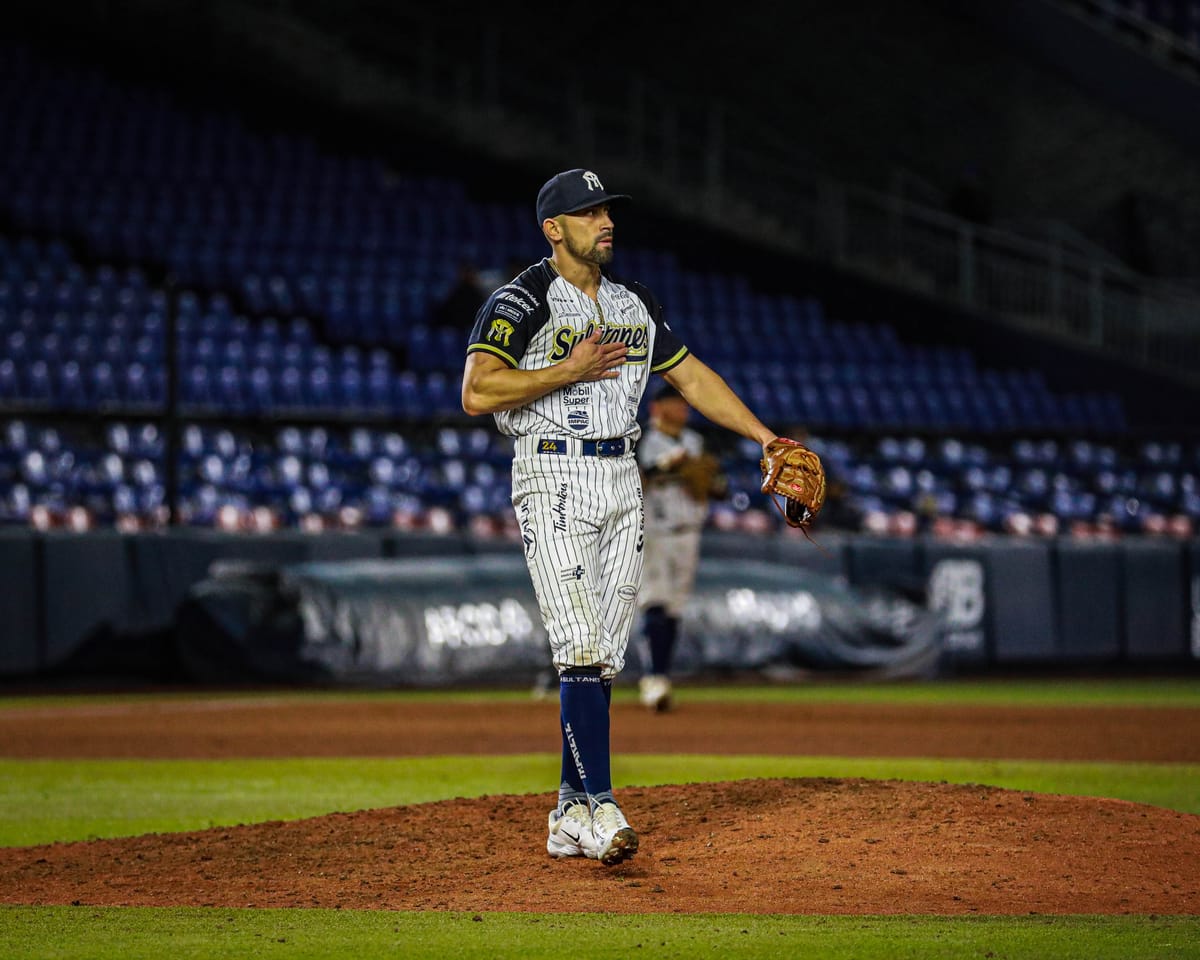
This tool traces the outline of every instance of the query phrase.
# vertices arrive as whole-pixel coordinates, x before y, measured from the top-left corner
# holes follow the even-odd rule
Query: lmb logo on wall
[[[929,607],[942,615],[946,627],[945,648],[952,651],[979,652],[984,648],[984,632],[983,627],[985,610],[984,569],[980,560],[959,558],[939,560],[931,570],[929,582]]]

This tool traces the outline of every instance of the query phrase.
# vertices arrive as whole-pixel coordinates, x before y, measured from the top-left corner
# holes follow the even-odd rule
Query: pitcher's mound
[[[7,903],[243,907],[329,907],[416,910],[572,912],[727,912],[837,914],[1198,914],[1200,906],[1200,817],[1124,801],[1029,793],[983,786],[848,779],[759,779],[721,783],[618,789],[618,797],[642,841],[637,857],[612,869],[588,860],[551,860],[545,853],[545,825],[552,795],[489,796],[194,832],[0,850],[0,900]]]

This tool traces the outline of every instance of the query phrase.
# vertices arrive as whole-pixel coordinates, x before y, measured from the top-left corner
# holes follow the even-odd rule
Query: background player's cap
[[[590,207],[620,199],[632,199],[629,195],[608,192],[596,174],[581,167],[558,173],[544,184],[539,192],[537,200],[537,217],[539,225],[546,220],[563,214],[576,212]]]

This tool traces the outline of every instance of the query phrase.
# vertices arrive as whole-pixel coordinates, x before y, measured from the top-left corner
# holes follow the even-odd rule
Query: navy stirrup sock
[[[663,606],[658,605],[647,608],[644,617],[644,631],[649,647],[652,674],[669,675],[678,629],[678,619],[669,615]]]
[[[590,797],[604,796],[604,800],[612,800],[609,728],[609,700],[611,684],[601,680],[599,668],[578,668],[566,671],[560,677],[560,705],[564,744],[563,753],[563,783],[573,786],[578,783]]]

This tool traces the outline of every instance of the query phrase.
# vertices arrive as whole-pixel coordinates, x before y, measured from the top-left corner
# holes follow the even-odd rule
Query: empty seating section
[[[179,507],[182,521],[199,526],[230,524],[235,528],[301,525],[310,518],[338,527],[424,525],[435,508],[450,517],[454,526],[467,526],[476,515],[494,519],[498,527],[508,521],[511,448],[493,429],[482,427],[443,427],[425,431],[419,443],[389,428],[281,425],[271,429],[192,423],[183,425],[178,438]],[[82,507],[88,523],[136,528],[156,527],[166,522],[166,439],[155,422],[110,421],[102,427],[80,423],[52,427],[17,419],[0,422],[0,523],[72,524],[71,507]]]
[[[401,431],[384,427],[281,424],[270,427],[192,422],[180,429],[177,451],[180,516],[190,525],[270,528],[315,522],[326,527],[427,526],[436,512],[458,529],[485,518],[494,533],[512,527],[509,501],[511,444],[488,426],[449,425]],[[1124,445],[1080,439],[1066,441],[1027,437],[989,443],[950,436],[934,438],[900,434],[876,439],[812,439],[839,490],[830,496],[845,501],[858,528],[879,517],[959,518],[979,531],[1017,532],[1020,519],[1054,518],[1046,533],[1106,529],[1116,532],[1191,534],[1200,522],[1200,445],[1150,442]],[[8,523],[70,522],[70,507],[82,507],[91,523],[143,527],[165,523],[167,443],[155,421],[132,421],[48,426],[21,419],[0,420],[0,521]],[[762,502],[752,444],[728,454],[732,495],[716,507],[715,523],[777,526],[782,522]]]
[[[18,47],[0,63],[0,411],[8,411],[0,463],[0,521],[24,524],[80,506],[98,523],[159,524],[167,501],[166,446],[156,419],[167,412],[171,386],[184,427],[176,461],[181,519],[203,526],[258,514],[260,523],[407,524],[437,508],[460,524],[509,513],[505,441],[490,426],[466,421],[458,403],[467,330],[434,325],[431,312],[465,257],[488,269],[544,255],[527,206],[478,202],[450,178],[398,176],[375,158],[339,155],[302,138],[254,131],[236,116],[186,111],[161,92],[128,89],[81,68],[55,67]],[[967,347],[903,343],[885,318],[831,318],[816,297],[765,295],[747,277],[690,270],[668,251],[622,247],[616,267],[642,279],[661,297],[675,330],[772,424],[813,430],[858,516],[944,513],[999,531],[1015,512],[1051,513],[1065,522],[1117,515],[1126,529],[1159,514],[1198,518],[1196,450],[1123,453],[1127,425],[1121,399],[1115,392],[1056,393],[1036,369],[983,369]],[[736,490],[720,511],[761,512],[755,451],[731,460]],[[53,422],[53,414],[105,414],[103,437],[84,417]],[[801,355],[782,353],[787,344],[804,344]]]

